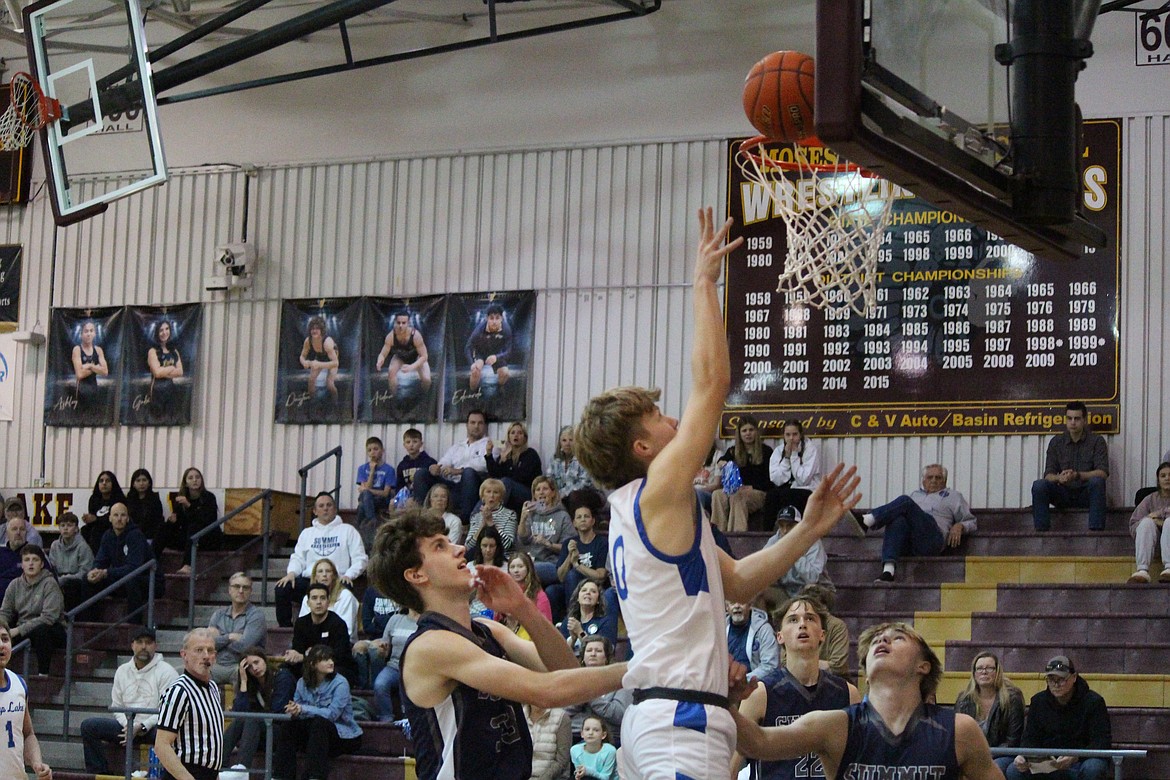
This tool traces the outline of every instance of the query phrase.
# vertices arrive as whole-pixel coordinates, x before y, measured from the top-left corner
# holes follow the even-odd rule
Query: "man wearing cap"
[[[62,591],[51,571],[46,570],[46,555],[41,546],[29,543],[21,548],[22,574],[7,587],[0,602],[0,620],[8,627],[11,639],[15,643],[27,638],[37,659],[37,673],[41,676],[49,674],[53,650],[65,645],[66,631],[62,623],[63,607]]]
[[[154,630],[140,626],[134,633],[131,644],[132,659],[119,667],[115,674],[111,698],[112,707],[157,708],[163,691],[177,678],[178,673],[156,650],[156,638]],[[114,743],[124,746],[127,734],[127,714],[116,711],[112,717],[94,717],[85,719],[81,725],[86,772],[97,774],[108,774],[109,770],[103,743]],[[135,742],[153,743],[158,715],[131,715],[129,730]]]
[[[7,532],[6,523],[9,518],[18,517],[25,519],[27,542],[43,546],[41,536],[28,519],[23,500],[18,497],[11,497],[4,502],[5,524],[0,526],[0,544],[7,542]]]
[[[1045,780],[1102,780],[1110,774],[1110,760],[1103,758],[1079,758],[1059,755],[1061,749],[1109,750],[1112,746],[1110,719],[1105,701],[1079,677],[1071,660],[1064,655],[1053,657],[1045,667],[1047,688],[1032,697],[1026,718],[1021,747],[1053,749],[1056,771],[1044,775]],[[1006,772],[1006,780],[1020,780],[1031,777],[1030,762],[1038,762],[1042,759],[1017,756]]]
[[[750,677],[761,678],[779,667],[779,649],[777,641],[766,612],[749,604],[728,602],[725,606],[726,614],[726,631],[729,655],[748,669]]]
[[[827,556],[822,540],[818,539],[808,549],[776,583],[776,587],[785,593],[776,600],[781,601],[796,596],[805,585],[820,583],[832,589],[833,585],[826,572]],[[802,515],[796,506],[785,506],[778,511],[776,519],[776,531],[764,544],[765,549],[776,544],[800,522]]]
[[[854,515],[863,532],[870,529],[884,528],[882,551],[883,570],[875,582],[881,583],[894,581],[896,561],[902,557],[940,555],[947,547],[956,548],[964,535],[977,530],[977,521],[963,495],[957,491],[947,488],[948,470],[940,464],[930,464],[923,469],[922,488],[874,509],[860,517]]]

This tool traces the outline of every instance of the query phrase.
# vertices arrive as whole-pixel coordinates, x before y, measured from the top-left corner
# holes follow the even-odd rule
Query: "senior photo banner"
[[[0,332],[15,330],[18,321],[20,289],[22,248],[20,245],[0,245]]]
[[[44,409],[46,425],[70,427],[110,426],[115,423],[117,408],[118,373],[121,369],[123,310],[120,306],[83,309],[53,309],[51,316],[48,350]]]
[[[520,420],[526,418],[535,316],[536,295],[534,290],[456,294],[448,295],[444,383],[444,420],[451,422],[462,421],[470,410],[482,410],[489,420]]]
[[[439,379],[443,368],[443,350],[445,327],[445,296],[438,295],[412,298],[364,298],[362,358],[358,376],[360,398],[359,418],[362,422],[383,423],[432,423],[438,420]]]
[[[275,420],[279,423],[304,424],[333,424],[350,423],[354,420],[355,374],[360,354],[362,306],[359,298],[289,300],[283,301],[276,380]]]
[[[150,426],[186,425],[191,423],[194,382],[199,368],[197,364],[202,328],[202,304],[185,304],[171,307],[127,307],[124,358],[121,387],[120,420],[122,424]]]

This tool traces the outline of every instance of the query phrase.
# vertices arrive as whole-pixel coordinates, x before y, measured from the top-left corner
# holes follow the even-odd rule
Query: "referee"
[[[218,688],[210,677],[216,656],[214,636],[204,627],[187,633],[180,654],[184,662],[184,671],[164,692],[161,699],[155,744],[155,751],[164,770],[164,778],[176,780],[216,780],[221,765],[224,716]]]

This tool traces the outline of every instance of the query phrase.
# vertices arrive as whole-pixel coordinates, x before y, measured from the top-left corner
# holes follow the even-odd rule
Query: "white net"
[[[23,73],[17,73],[13,77],[9,88],[11,99],[9,107],[0,116],[0,149],[12,151],[26,147],[31,142],[37,130],[51,120],[59,117],[55,102],[46,100],[30,75]]]
[[[15,109],[15,105],[11,105],[0,116],[0,149],[7,151],[14,151],[29,145],[36,131],[26,126],[20,119]]]
[[[772,201],[774,212],[785,219],[788,253],[779,279],[778,292],[790,293],[792,302],[819,308],[848,308],[865,317],[876,303],[877,257],[892,212],[893,192],[890,184],[863,172],[851,164],[827,165],[810,163],[799,146],[787,172],[766,156],[758,138],[741,145],[736,161],[747,180],[765,188]]]

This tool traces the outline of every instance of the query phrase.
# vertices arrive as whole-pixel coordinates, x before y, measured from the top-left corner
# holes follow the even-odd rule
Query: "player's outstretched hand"
[[[819,537],[828,533],[846,511],[850,510],[857,505],[862,495],[857,489],[861,480],[856,474],[856,466],[846,470],[843,463],[838,463],[831,473],[824,478],[810,497],[801,524],[811,528]]]
[[[705,207],[698,210],[699,226],[699,243],[695,274],[696,282],[704,279],[716,284],[722,271],[724,258],[743,243],[742,236],[729,243],[725,243],[733,220],[728,218],[717,231],[714,224],[714,213],[712,207]]]
[[[758,682],[757,678],[748,678],[748,668],[732,658],[729,663],[728,682],[728,698],[733,707],[737,705],[748,697],[755,688]]]
[[[531,603],[516,581],[503,569],[489,565],[477,565],[476,570],[476,585],[480,598],[485,605],[494,612],[518,616],[524,613],[524,609]]]

